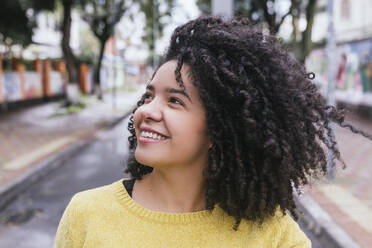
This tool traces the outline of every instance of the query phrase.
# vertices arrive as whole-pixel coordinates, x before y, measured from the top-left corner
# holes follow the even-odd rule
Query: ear
[[[210,142],[209,141],[208,149],[211,149],[213,146],[214,145]]]

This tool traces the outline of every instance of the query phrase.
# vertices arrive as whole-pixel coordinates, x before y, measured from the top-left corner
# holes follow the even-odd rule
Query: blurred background
[[[265,33],[277,36],[281,42],[309,71],[315,74],[313,81],[329,104],[348,110],[346,121],[368,133],[372,132],[372,0],[132,0],[4,0],[0,10],[0,247],[51,247],[58,222],[70,198],[78,191],[107,184],[123,177],[127,155],[127,126],[128,118],[168,44],[171,34],[176,27],[190,20],[206,14],[217,14],[226,17],[237,16],[246,17]],[[341,128],[332,126],[341,154],[347,165],[343,171],[338,164],[329,164],[329,174],[327,180],[314,181],[312,187],[306,187],[298,200],[300,215],[299,223],[313,241],[313,247],[372,247],[372,141]]]

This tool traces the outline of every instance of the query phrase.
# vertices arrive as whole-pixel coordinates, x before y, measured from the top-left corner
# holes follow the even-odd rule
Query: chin
[[[136,151],[134,155],[135,158],[137,162],[141,163],[140,164],[152,167],[155,167],[155,164],[159,164],[160,161],[153,156],[152,156],[147,153],[148,154],[143,154],[142,152],[138,152]]]

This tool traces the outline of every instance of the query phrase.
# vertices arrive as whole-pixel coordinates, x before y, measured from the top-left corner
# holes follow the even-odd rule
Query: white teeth
[[[164,137],[155,133],[144,131],[142,131],[140,135],[143,137],[150,138],[156,140],[161,140],[165,139]]]

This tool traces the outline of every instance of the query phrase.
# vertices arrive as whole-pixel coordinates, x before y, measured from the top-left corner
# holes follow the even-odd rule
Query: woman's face
[[[186,90],[181,89],[176,81],[175,75],[176,61],[169,61],[161,66],[155,75],[153,79],[148,85],[146,91],[144,104],[137,109],[134,114],[134,122],[137,141],[137,147],[135,153],[136,160],[142,164],[156,168],[160,168],[166,166],[205,166],[207,161],[207,154],[210,142],[207,136],[207,132],[205,110],[200,101],[197,90],[192,83],[187,75],[189,66],[184,63],[181,70],[182,79]]]

